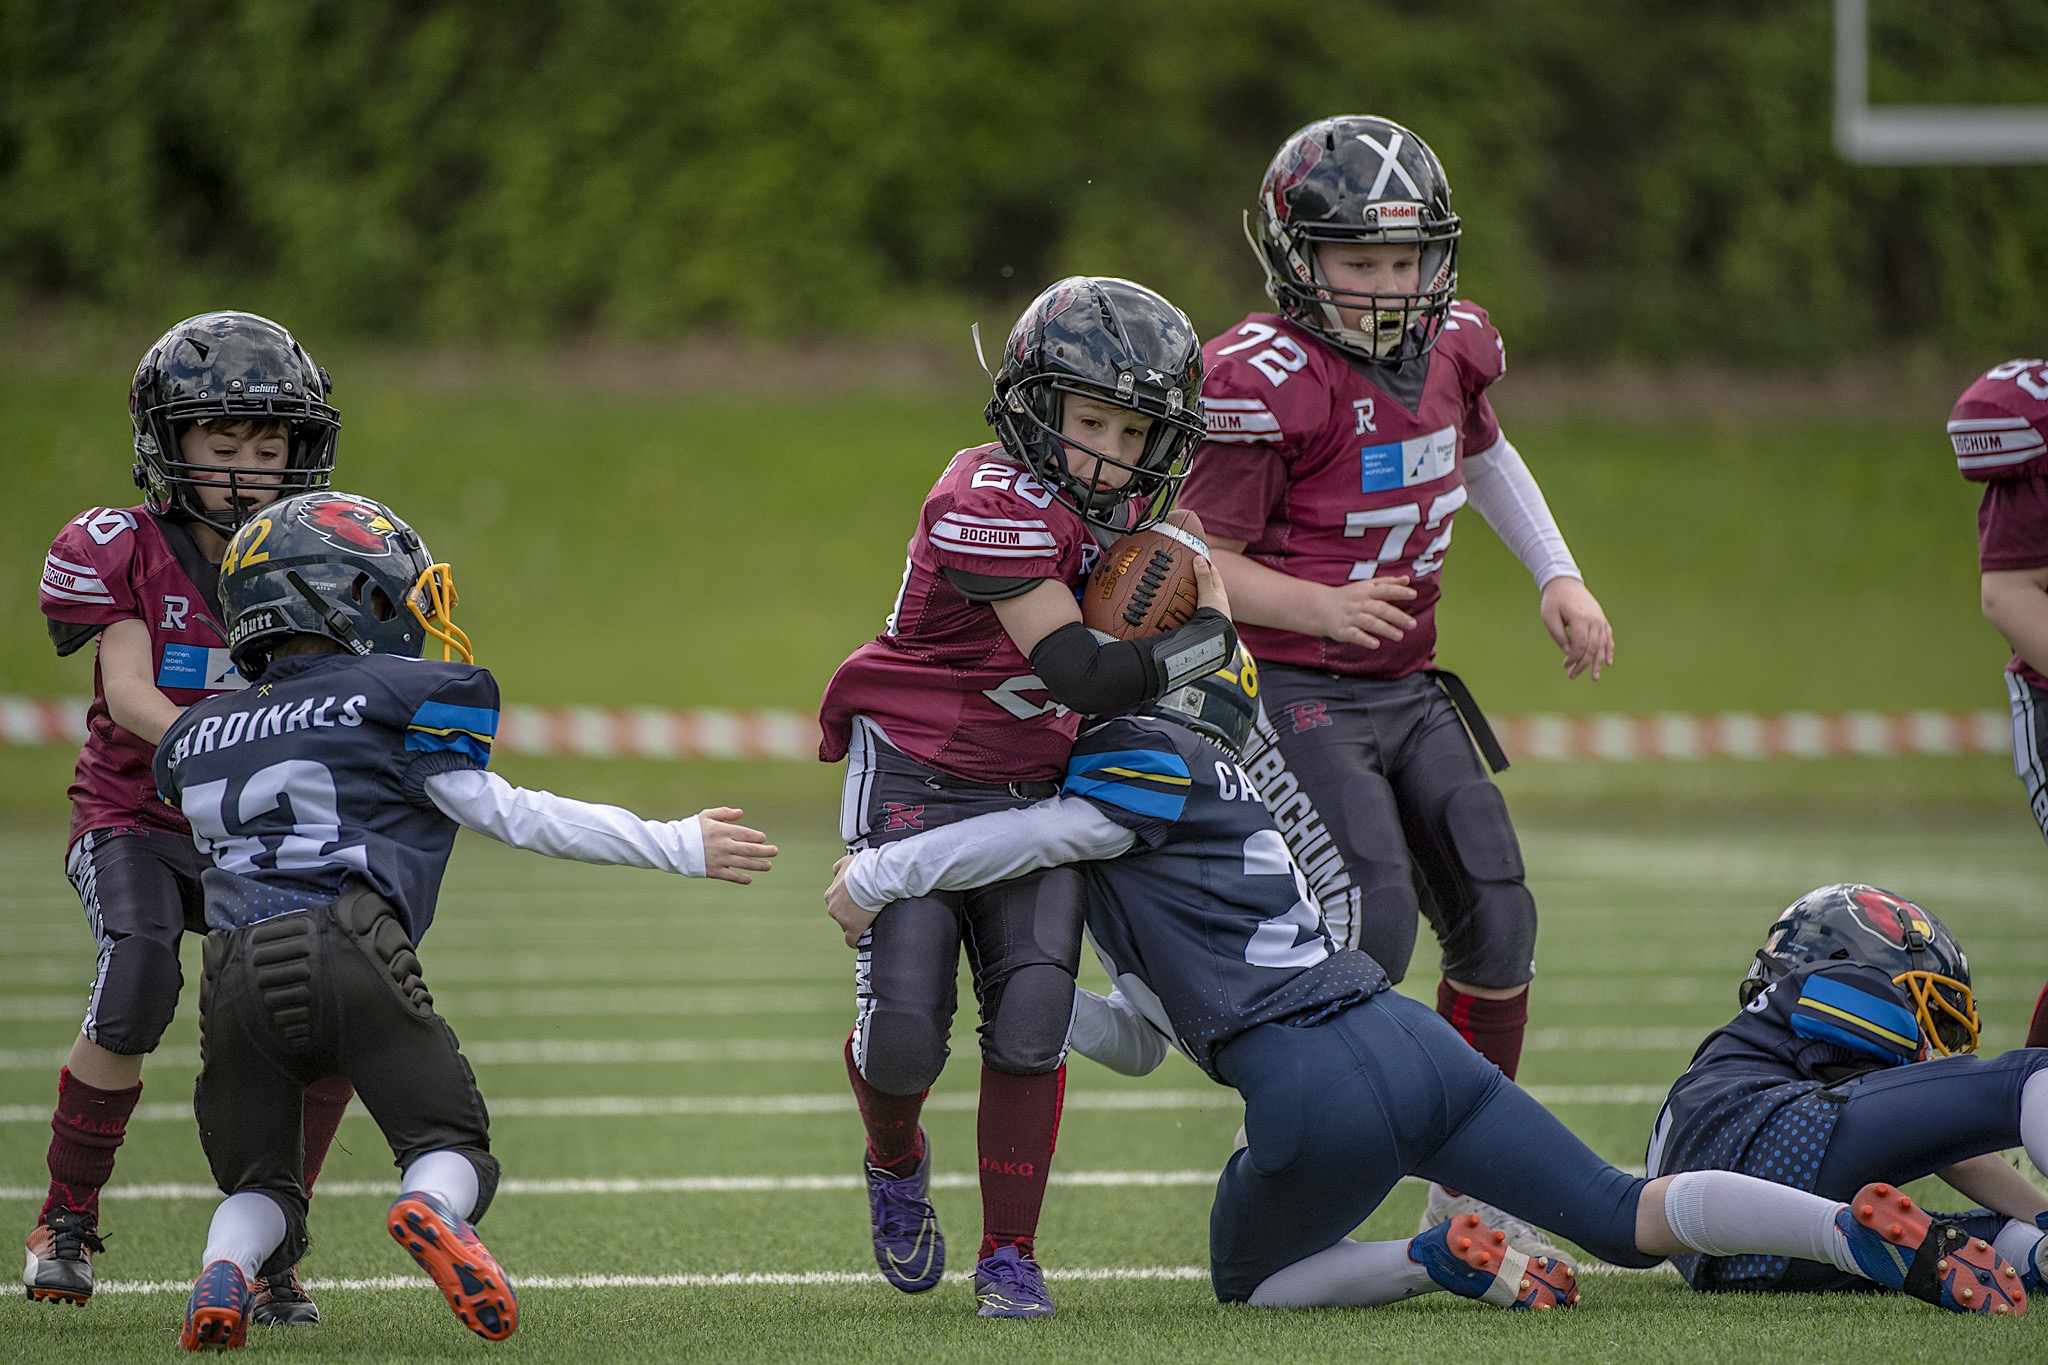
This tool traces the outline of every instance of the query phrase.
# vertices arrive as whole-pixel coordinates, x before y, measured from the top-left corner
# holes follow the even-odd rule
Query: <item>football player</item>
[[[849,849],[879,844],[987,811],[1012,808],[1055,792],[1082,715],[1126,708],[1223,664],[1235,642],[1218,580],[1203,562],[1199,609],[1177,630],[1148,640],[1101,641],[1082,624],[1075,593],[1105,543],[1164,516],[1201,429],[1199,340],[1187,318],[1159,294],[1123,279],[1074,277],[1055,283],[1029,305],[1010,333],[985,414],[999,440],[956,453],[924,501],[902,584],[882,634],[853,653],[832,677],[821,702],[822,760],[848,759],[841,829]],[[919,1121],[924,1096],[947,1060],[958,956],[965,945],[981,1016],[978,1139],[984,1226],[974,1284],[982,1317],[1039,1317],[1055,1311],[1036,1261],[1034,1238],[1057,1134],[1083,903],[1077,873],[1055,869],[998,886],[984,882],[906,900],[859,947],[856,1015],[844,1057],[864,1125],[874,1255],[886,1280],[905,1293],[923,1292],[941,1282],[945,1246],[928,1198],[929,1149]]]
[[[1742,1012],[1706,1039],[1672,1090],[1649,1140],[1650,1173],[1708,1169],[1743,1171],[1837,1199],[1880,1181],[1886,1189],[1936,1174],[1982,1209],[1949,1219],[1959,1236],[1987,1241],[2021,1271],[2025,1289],[2037,1292],[2048,1269],[2048,1197],[1998,1155],[2023,1144],[2037,1165],[2048,1166],[2048,1049],[2019,1049],[1988,1059],[1975,1056],[1979,1029],[1966,958],[1949,930],[1924,908],[1873,886],[1841,884],[1813,890],[1779,915],[1739,991]],[[1855,1287],[1835,1267],[1783,1255],[1687,1255],[1673,1258],[1686,1282],[1701,1290],[1818,1291]]]
[[[1575,1275],[1564,1262],[1520,1253],[1478,1215],[1466,1212],[1405,1240],[1363,1244],[1347,1238],[1405,1174],[1448,1182],[1622,1265],[1642,1267],[1685,1250],[1799,1255],[1914,1292],[1957,1311],[2023,1311],[2025,1298],[2012,1267],[1977,1240],[1952,1247],[1945,1227],[1899,1215],[1860,1221],[1845,1204],[1725,1171],[1641,1179],[1607,1165],[1429,1009],[1397,993],[1373,957],[1335,941],[1241,757],[1257,711],[1258,674],[1246,655],[1231,668],[1083,733],[1073,750],[1061,796],[861,851],[838,864],[826,905],[850,941],[885,924],[907,898],[1077,861],[1088,888],[1087,929],[1117,990],[1118,1006],[1082,991],[1074,1045],[1126,1071],[1157,1063],[1168,1037],[1214,1080],[1239,1090],[1246,1103],[1249,1146],[1233,1154],[1221,1177],[1211,1219],[1212,1279],[1219,1300],[1265,1306],[1374,1305],[1440,1289],[1516,1309],[1567,1305],[1576,1298]],[[1935,1244],[1948,1254],[1940,1273],[1920,1267]]]
[[[1472,504],[1535,577],[1543,622],[1563,652],[1566,675],[1599,674],[1613,659],[1613,636],[1523,458],[1503,434],[1487,393],[1504,372],[1503,342],[1481,306],[1456,298],[1460,225],[1440,161],[1415,133],[1382,117],[1322,118],[1288,137],[1271,163],[1246,226],[1277,311],[1255,313],[1205,346],[1207,441],[1197,450],[1180,502],[1199,514],[1246,640],[1265,673],[1269,751],[1252,767],[1340,942],[1368,950],[1398,983],[1407,972],[1422,914],[1442,945],[1438,1012],[1511,1078],[1518,1070],[1538,921],[1508,809],[1474,750],[1475,738],[1496,772],[1507,762],[1463,682],[1433,665],[1441,572],[1458,510]],[[1473,1207],[1436,1186],[1423,1219],[1426,1227]],[[1525,1250],[1554,1257],[1558,1251],[1496,1211],[1487,1214]]]
[[[93,1253],[101,1249],[98,1204],[140,1093],[142,1065],[173,1017],[182,982],[178,947],[183,932],[204,932],[199,856],[182,815],[158,799],[149,766],[156,742],[183,706],[244,684],[231,665],[215,581],[227,540],[252,512],[287,493],[325,487],[335,460],[339,422],[328,376],[281,325],[250,313],[218,312],[185,319],[152,345],[135,371],[128,399],[134,434],[133,478],[146,495],[140,506],[86,509],[60,532],[46,558],[39,601],[59,655],[95,645],[94,694],[73,784],[66,868],[98,942],[98,965],[83,1024],[60,1075],[47,1162],[51,1181],[36,1227],[28,1237],[24,1281],[30,1299],[83,1305],[93,1291]],[[307,1089],[304,1181],[314,1181],[352,1093],[339,1079]],[[274,1325],[315,1321],[318,1313],[288,1266],[257,1289],[256,1317]]]
[[[1947,427],[1959,470],[1965,478],[1986,484],[1978,512],[1982,612],[2014,650],[2005,674],[2013,727],[2014,764],[2037,823],[2048,838],[2048,655],[2048,361],[2017,358],[1990,369],[1967,388],[1953,408]],[[2048,986],[2044,986],[2032,1015],[2025,1046],[2048,1047]]]
[[[513,787],[487,769],[499,711],[498,688],[451,619],[456,596],[447,565],[434,563],[417,534],[380,503],[319,491],[264,507],[228,543],[220,584],[232,662],[253,687],[199,702],[171,723],[155,756],[154,775],[165,800],[182,809],[211,865],[203,875],[207,937],[201,992],[202,1068],[193,1096],[204,1148],[225,1201],[217,1208],[180,1340],[187,1349],[243,1345],[251,1280],[295,1263],[307,1248],[302,1092],[337,1075],[352,1082],[404,1171],[386,1226],[438,1285],[462,1322],[487,1340],[507,1337],[518,1324],[513,1287],[474,1231],[499,1182],[484,1103],[451,1029],[434,1010],[414,949],[429,927],[458,825],[548,856],[748,882],[777,852],[726,807],[674,822],[646,821],[626,810]],[[443,643],[443,661],[419,659],[430,637]]]

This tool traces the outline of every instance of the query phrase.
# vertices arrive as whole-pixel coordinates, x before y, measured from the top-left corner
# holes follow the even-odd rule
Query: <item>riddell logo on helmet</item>
[[[1369,226],[1388,227],[1415,226],[1419,221],[1422,205],[1410,202],[1370,204],[1363,211],[1364,222]]]

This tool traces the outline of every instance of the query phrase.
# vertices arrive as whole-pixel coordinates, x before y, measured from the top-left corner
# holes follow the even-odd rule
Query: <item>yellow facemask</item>
[[[450,566],[437,562],[423,571],[408,593],[406,605],[430,636],[442,641],[444,661],[452,661],[458,653],[464,663],[474,663],[473,649],[467,636],[452,620],[452,613],[459,600],[453,581]]]

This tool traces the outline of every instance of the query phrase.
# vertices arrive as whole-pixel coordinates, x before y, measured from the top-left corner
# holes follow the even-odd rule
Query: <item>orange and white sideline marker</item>
[[[1779,713],[1532,715],[1503,718],[1494,724],[1511,759],[1532,761],[1607,761],[1869,757],[1916,755],[2009,754],[2012,722],[2005,711],[1785,712]],[[513,704],[503,711],[496,746],[501,754],[619,759],[814,760],[820,735],[813,715],[788,709],[542,707]],[[79,745],[85,738],[86,699],[0,696],[0,746]]]

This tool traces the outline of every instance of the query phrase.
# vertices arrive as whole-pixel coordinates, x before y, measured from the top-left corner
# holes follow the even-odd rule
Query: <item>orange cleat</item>
[[[517,1299],[508,1277],[469,1224],[431,1193],[418,1191],[402,1194],[391,1206],[386,1220],[390,1233],[434,1281],[461,1322],[486,1340],[504,1340],[516,1330],[518,1319]]]
[[[1835,1217],[1860,1270],[1873,1281],[1957,1313],[2020,1316],[2026,1311],[2026,1294],[2019,1274],[1986,1240],[1971,1237],[1957,1224],[1932,1218],[1901,1191],[1881,1182],[1865,1185]]]
[[[1410,1239],[1408,1257],[1423,1266],[1435,1283],[1453,1293],[1517,1311],[1540,1311],[1575,1305],[1580,1297],[1573,1268],[1559,1259],[1524,1255],[1509,1243],[1506,1233],[1488,1226],[1478,1215],[1466,1213],[1441,1223]]]

